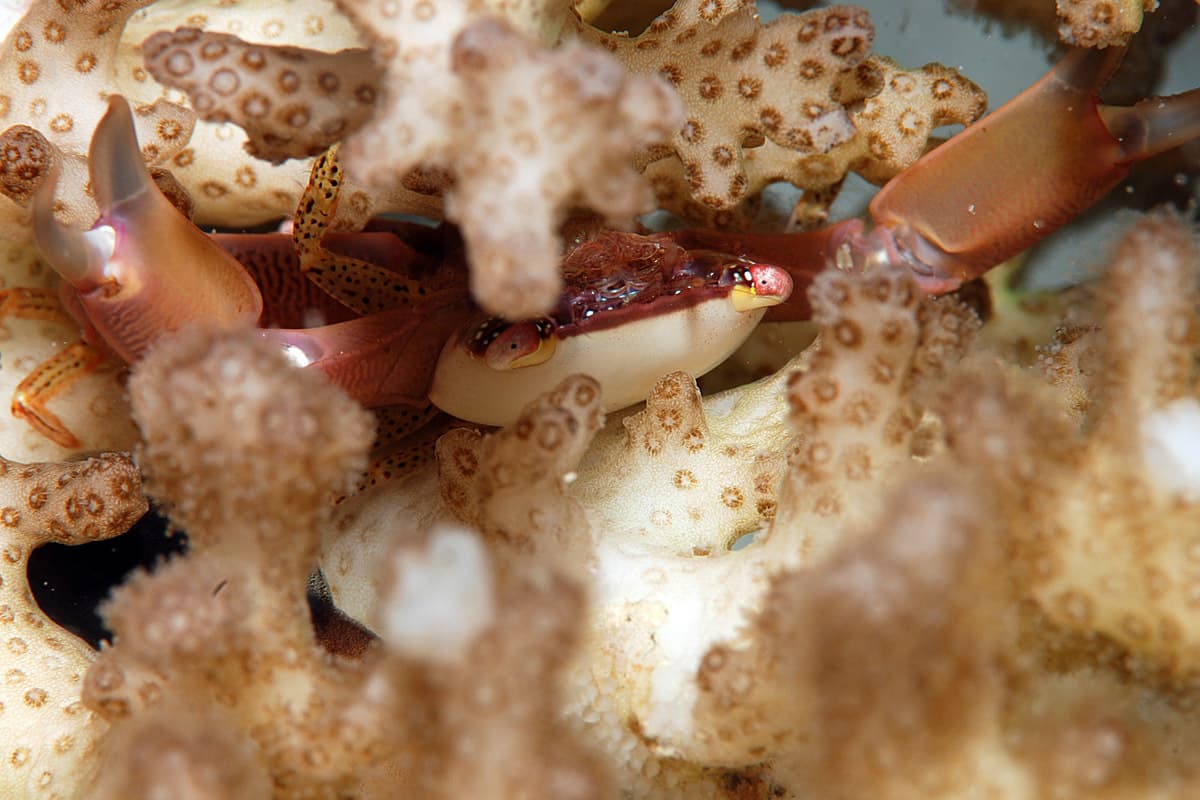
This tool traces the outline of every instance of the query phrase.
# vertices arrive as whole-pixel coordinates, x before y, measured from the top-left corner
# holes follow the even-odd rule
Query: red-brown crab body
[[[358,315],[316,328],[278,328],[265,331],[300,365],[320,369],[367,406],[433,401],[452,415],[487,424],[505,424],[528,401],[573,371],[598,375],[613,408],[639,400],[661,374],[681,368],[700,375],[734,350],[771,305],[771,319],[807,318],[805,287],[813,275],[826,267],[855,268],[880,259],[907,264],[928,292],[949,290],[1045,237],[1101,197],[1122,179],[1132,163],[1200,136],[1200,90],[1127,108],[1101,107],[1095,97],[1121,56],[1114,48],[1107,53],[1076,50],[1021,96],[927,155],[882,189],[869,206],[874,228],[852,219],[811,233],[762,235],[693,230],[647,236],[609,233],[584,243],[564,258],[568,274],[573,260],[600,263],[599,278],[625,280],[649,247],[653,268],[671,289],[654,289],[648,298],[618,289],[611,304],[592,307],[584,319],[569,312],[596,284],[569,280],[559,308],[546,318],[513,323],[479,320],[461,282],[379,311],[358,285],[347,303]],[[53,183],[35,200],[35,233],[47,259],[71,283],[87,321],[115,353],[135,360],[155,337],[196,318],[236,324],[262,315],[261,291],[220,243],[252,261],[256,252],[283,247],[278,236],[249,249],[228,238],[213,241],[196,230],[156,190],[140,159],[125,103],[117,97],[94,137],[89,162],[102,214],[98,226],[86,234],[61,228],[52,216]],[[684,269],[681,278],[671,270],[692,260],[710,263],[703,278]],[[374,285],[392,280],[374,265]],[[406,260],[420,249],[396,244]]]

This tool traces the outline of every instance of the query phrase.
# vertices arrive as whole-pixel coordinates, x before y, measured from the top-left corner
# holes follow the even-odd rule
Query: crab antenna
[[[89,149],[89,172],[96,201],[103,215],[123,203],[156,186],[141,156],[130,107],[123,96],[115,94],[108,98],[108,109],[96,127]]]
[[[1143,100],[1132,107],[1100,106],[1099,112],[1106,127],[1119,142],[1123,153],[1129,162],[1140,161],[1179,146],[1200,137],[1200,89],[1194,89],[1177,95]]]
[[[60,166],[56,162],[47,178],[34,194],[31,210],[33,236],[44,260],[69,283],[82,290],[93,288],[103,280],[103,267],[112,253],[112,239],[96,232],[82,232],[63,225],[54,216],[54,202],[60,171]]]

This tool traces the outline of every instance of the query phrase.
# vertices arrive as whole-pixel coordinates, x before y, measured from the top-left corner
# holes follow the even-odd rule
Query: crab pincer
[[[1031,88],[928,154],[882,188],[869,206],[876,227],[870,234],[846,238],[855,263],[878,258],[897,259],[910,266],[921,285],[931,292],[949,291],[1035,244],[1097,202],[1127,176],[1132,165],[1200,137],[1200,89],[1169,97],[1151,98],[1131,107],[1101,105],[1096,96],[1121,61],[1122,49],[1072,51]]]
[[[56,176],[46,182],[35,195],[32,214],[33,232],[43,256],[70,287],[66,306],[87,316],[79,321],[127,363],[137,360],[160,334],[201,318],[212,324],[254,324],[262,311],[262,299],[258,288],[236,259],[224,252],[172,205],[157,188],[140,155],[130,107],[122,96],[113,95],[91,141],[88,161],[91,184],[101,214],[92,230],[80,232],[58,223],[53,212]]]
[[[677,232],[676,240],[686,247],[705,247],[783,266],[798,285],[789,301],[769,310],[766,321],[809,319],[810,313],[804,288],[818,272],[831,266],[860,269],[882,261],[907,265],[923,289],[933,294],[951,291],[1047,237],[1102,198],[1127,176],[1132,165],[1200,137],[1200,88],[1169,97],[1151,98],[1129,108],[1099,104],[1097,94],[1121,61],[1122,49],[1074,50],[1022,94],[919,159],[880,190],[869,205],[870,222],[852,218],[821,229],[795,234],[731,233],[698,229]]]

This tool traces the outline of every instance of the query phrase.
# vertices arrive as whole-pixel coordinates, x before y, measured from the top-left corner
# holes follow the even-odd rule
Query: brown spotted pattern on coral
[[[1200,296],[1200,254],[1188,225],[1169,213],[1159,211],[1143,221],[1124,237],[1098,296],[1097,328],[1068,342],[1074,357],[1056,361],[1056,386],[1087,394],[1083,433],[1033,390],[998,389],[979,378],[947,394],[945,417],[952,447],[1009,500],[1009,522],[1022,577],[1057,640],[1058,658],[1072,663],[1101,654],[1146,677],[1189,692],[1200,664],[1200,627],[1195,623],[1200,584],[1200,546],[1192,533],[1200,528],[1200,486],[1189,462],[1193,435],[1200,418],[1200,390],[1195,367],[1198,348],[1196,309]],[[981,427],[981,420],[1008,420],[1002,433],[992,421]],[[1090,364],[1090,374],[1070,376]]]
[[[107,107],[106,95],[117,91],[127,97],[135,111],[135,121],[144,159],[157,164],[177,153],[187,141],[194,123],[189,113],[180,106],[160,98],[158,89],[135,76],[122,58],[120,40],[126,21],[149,0],[86,0],[69,7],[53,2],[33,2],[0,45],[0,125],[7,127],[20,124],[32,126],[60,153],[63,174],[57,194],[62,218],[80,227],[90,227],[96,216],[95,204],[85,190],[86,176],[85,159],[92,132]],[[28,237],[28,229],[18,222],[12,228],[0,221],[5,233],[19,240]],[[0,210],[0,220],[13,216]]]
[[[91,648],[48,618],[34,600],[27,578],[28,558],[37,547],[48,542],[79,544],[115,537],[128,529],[147,509],[137,471],[127,455],[106,454],[81,462],[21,464],[0,458],[0,664],[0,795],[27,798],[73,797],[86,783],[96,742],[106,727],[79,699],[84,675],[95,656]]]
[[[823,148],[799,148],[770,134],[736,138],[713,147],[710,154],[717,168],[740,171],[736,180],[744,193],[715,203],[705,199],[692,180],[696,172],[681,150],[678,157],[661,158],[645,168],[660,205],[692,222],[724,228],[745,227],[757,212],[756,200],[766,185],[783,180],[805,190],[803,218],[822,222],[846,175],[855,171],[874,183],[885,183],[925,153],[930,146],[930,134],[937,126],[968,125],[978,119],[986,108],[986,97],[981,89],[956,71],[935,63],[907,71],[886,57],[872,56],[835,69],[809,70],[812,80],[793,81],[789,91],[805,86],[801,99],[816,91],[826,107],[843,109],[850,133],[839,141]],[[739,130],[751,130],[756,126],[748,110]]]
[[[705,656],[697,680],[701,690],[696,722],[706,734],[772,761],[780,778],[797,791],[818,791],[834,797],[903,797],[931,775],[931,787],[991,779],[968,743],[975,736],[991,738],[1006,674],[997,656],[1012,643],[1013,627],[993,614],[1006,600],[999,545],[988,526],[988,513],[949,475],[928,475],[894,491],[877,523],[819,567],[787,573],[775,580],[752,624],[752,646],[717,645]],[[920,764],[918,769],[896,768],[897,764]],[[921,730],[921,736],[906,736],[907,730]]]
[[[378,756],[353,721],[341,719],[358,686],[355,670],[330,659],[315,640],[305,595],[308,576],[316,562],[320,526],[330,517],[332,493],[347,489],[361,472],[372,433],[370,416],[318,375],[293,368],[276,349],[242,331],[219,334],[194,329],[163,339],[137,367],[130,385],[134,408],[144,438],[139,457],[146,471],[148,490],[189,535],[190,553],[153,574],[140,574],[116,592],[104,611],[117,643],[101,655],[88,677],[86,701],[112,721],[115,740],[106,757],[124,762],[156,707],[170,710],[176,718],[198,726],[216,706],[228,710],[227,747],[257,749],[256,759],[275,784],[276,796],[293,797],[313,791],[346,792]],[[130,702],[126,687],[148,672],[156,676],[157,692],[152,703]],[[160,745],[165,751],[177,746],[169,739]],[[328,733],[346,730],[346,740]]]
[[[442,500],[455,516],[492,537],[523,550],[543,548],[570,533],[578,536],[578,525],[585,524],[579,502],[566,495],[564,477],[573,470],[602,423],[600,387],[592,378],[580,375],[565,379],[556,389],[527,406],[517,420],[502,430],[485,436],[474,429],[453,429],[440,439],[436,448]]]
[[[0,133],[0,192],[23,206],[27,205],[33,194],[48,176],[55,156],[52,148],[43,136],[35,129],[25,125],[16,125]]]
[[[948,125],[971,125],[986,111],[986,95],[977,85],[954,70],[937,63],[928,64],[918,69],[906,70],[887,57],[874,57],[845,77],[852,88],[839,87],[838,93],[844,92],[851,97],[859,97],[871,87],[879,87],[850,115],[857,132],[854,141],[829,154],[837,163],[835,172],[854,171],[873,183],[882,184],[896,175],[928,150],[930,135],[935,128]],[[827,184],[819,183],[815,189]]]
[[[692,376],[679,372],[664,376],[649,393],[645,408],[622,419],[622,424],[602,433],[581,463],[572,491],[588,510],[593,523],[611,539],[623,541],[633,548],[641,541],[652,552],[695,557],[724,556],[740,537],[766,527],[777,511],[778,490],[791,433],[779,414],[773,418],[767,409],[779,405],[787,371],[741,393],[740,401],[731,408],[723,408],[718,397],[707,410]],[[628,493],[628,486],[640,487],[636,493]]]
[[[1065,43],[1079,47],[1096,47],[1123,46],[1127,44],[1131,36],[1141,28],[1144,13],[1154,11],[1158,6],[1158,0],[1057,0],[1056,4],[1059,21],[1059,38]]]
[[[952,363],[978,329],[978,321],[949,298],[933,301],[924,298],[906,270],[886,266],[857,276],[832,270],[819,275],[809,291],[815,320],[821,327],[819,347],[808,368],[793,375],[788,390],[793,423],[804,438],[784,481],[777,522],[769,546],[790,549],[774,539],[803,531],[797,550],[807,559],[824,552],[839,539],[821,540],[812,531],[843,530],[873,516],[880,501],[879,487],[910,462],[920,414],[911,394],[922,373],[922,365]]]
[[[358,133],[348,138],[341,152],[348,174],[375,184],[400,184],[417,168],[447,173],[453,182],[446,193],[446,215],[461,226],[471,268],[473,294],[486,310],[512,319],[544,314],[556,301],[561,287],[558,265],[562,244],[557,230],[573,206],[590,208],[615,225],[628,225],[633,215],[651,209],[654,197],[632,166],[634,152],[668,138],[680,120],[676,98],[658,78],[629,76],[611,56],[573,40],[552,51],[500,19],[459,8],[439,8],[425,15],[420,4],[380,16],[374,6],[346,8],[382,41],[401,40],[413,43],[407,55],[388,60],[385,95],[378,114]],[[392,56],[384,44],[380,57]]]
[[[289,158],[304,158],[317,155],[361,126],[374,109],[380,91],[377,69],[365,50],[346,50],[332,54],[295,47],[250,44],[233,35],[183,28],[158,33],[143,42],[146,67],[159,83],[185,92],[199,117],[208,122],[233,122],[247,132],[246,151],[252,156],[277,164]]]
[[[853,138],[855,131],[845,106],[866,96],[835,96],[834,90],[844,72],[861,64],[868,54],[874,33],[868,14],[845,5],[816,10],[800,15],[783,15],[764,25],[759,22],[752,3],[684,2],[661,15],[646,31],[635,37],[605,33],[580,23],[579,35],[612,51],[634,73],[659,75],[673,85],[687,108],[684,124],[671,139],[689,194],[700,204],[715,209],[733,209],[752,188],[744,162],[746,150],[769,140],[793,153],[820,154]]]
[[[585,738],[560,713],[562,673],[585,635],[585,598],[580,586],[546,569],[546,561],[532,558],[522,542],[491,539],[487,550],[495,566],[490,577],[493,610],[487,626],[465,643],[465,653],[448,663],[431,658],[411,671],[414,690],[405,709],[419,760],[400,762],[406,769],[404,786],[423,796],[452,798],[486,796],[494,793],[537,800],[600,800],[615,796],[609,765],[581,741]],[[437,559],[435,570],[449,567],[456,554],[437,541],[446,537],[435,529],[420,552],[412,544],[394,548],[393,559]],[[381,617],[395,612],[404,601],[387,597]],[[396,783],[391,783],[370,797],[392,797]],[[390,578],[387,583],[403,590],[402,579]]]

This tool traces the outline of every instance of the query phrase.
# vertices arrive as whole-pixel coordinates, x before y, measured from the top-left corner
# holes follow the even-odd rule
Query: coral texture
[[[631,166],[634,151],[667,138],[678,124],[677,100],[657,79],[628,76],[612,58],[572,41],[552,52],[510,24],[450,5],[443,11],[426,17],[420,8],[391,17],[385,12],[377,16],[363,8],[348,9],[376,39],[394,44],[376,48],[388,56],[384,106],[365,128],[348,139],[343,150],[348,172],[378,183],[403,183],[419,167],[421,178],[446,191],[447,215],[462,226],[471,262],[474,294],[484,308],[516,319],[542,313],[552,306],[562,285],[557,269],[561,247],[557,229],[572,206],[588,207],[614,223],[627,224],[634,214],[650,209],[653,200]],[[398,40],[413,43],[394,54]]]
[[[3,674],[0,690],[0,753],[4,771],[0,789],[11,796],[27,798],[73,797],[85,788],[93,771],[95,749],[107,725],[79,699],[85,674],[96,652],[48,618],[33,598],[26,570],[33,549],[48,542],[75,545],[111,538],[124,532],[147,510],[137,470],[126,455],[106,454],[81,462],[50,462],[22,464],[0,458],[0,636],[3,640]]]
[[[244,148],[251,156],[277,164],[289,158],[314,157],[362,125],[371,113],[380,90],[370,57],[363,49],[326,54],[291,46],[250,45],[231,35],[183,27],[173,32],[159,32],[141,44],[147,70],[163,85],[185,91],[196,114],[207,122],[234,122],[249,136]]]
[[[0,796],[51,798],[454,798],[627,800],[1189,798],[1200,793],[1200,624],[1200,251],[1195,220],[1171,209],[1135,212],[1102,277],[1083,287],[1038,296],[995,276],[936,299],[921,292],[932,276],[900,261],[937,250],[936,232],[846,221],[810,237],[747,231],[764,187],[781,179],[804,191],[790,228],[822,222],[848,173],[884,183],[936,145],[935,128],[974,122],[985,110],[980,88],[939,63],[912,70],[871,51],[875,29],[865,10],[831,5],[762,23],[749,0],[680,0],[661,14],[625,0],[189,2],[22,0],[0,24],[0,385],[11,411],[0,417]],[[613,329],[645,310],[628,302],[663,251],[682,294],[718,278],[736,314],[776,302],[781,268],[739,256],[748,243],[776,249],[811,312],[812,343],[780,335],[773,368],[730,366],[727,389],[702,394],[695,377],[671,365],[635,407],[606,413],[604,381],[570,374],[501,427],[472,426],[424,405],[424,389],[370,413],[311,366],[370,346],[399,356],[383,366],[397,375],[440,354],[461,310],[478,342],[494,332],[513,375],[561,343],[538,314],[577,302]],[[89,264],[146,233],[114,213],[98,226],[85,155],[97,120],[114,92],[135,106],[142,156],[174,206],[162,216],[206,246],[213,222],[239,232],[210,239],[252,254],[270,310],[263,325],[338,321],[301,332],[196,324],[159,336],[139,364],[111,362],[65,309],[47,263],[64,260],[30,246],[31,198],[54,165],[63,170],[55,212]],[[94,650],[39,606],[28,565],[36,547],[116,538],[147,510],[148,499],[187,540],[187,552],[123,578],[100,608],[111,639]],[[1071,40],[1091,46],[1123,44],[1154,3],[1059,3]],[[727,231],[655,232],[646,242],[715,241],[725,248],[626,248],[617,267],[593,256],[650,207]],[[1183,120],[1196,105],[1189,95],[1132,111],[1156,124],[1164,107]],[[563,264],[596,280],[561,296]],[[1048,154],[1020,152],[1020,169],[1033,180]],[[283,219],[295,236],[241,232]],[[385,209],[420,213],[421,221],[370,219]],[[813,240],[822,273],[796,255]],[[942,184],[983,180],[961,167]],[[1169,168],[1191,180],[1186,152]]]

